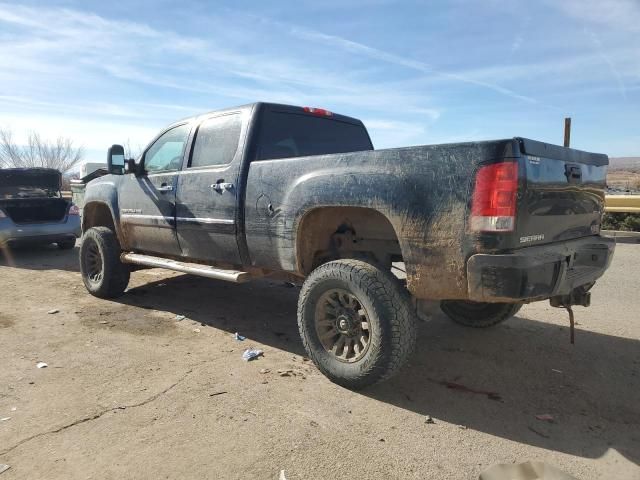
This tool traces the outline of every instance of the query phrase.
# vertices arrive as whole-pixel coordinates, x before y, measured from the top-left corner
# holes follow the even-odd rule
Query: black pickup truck
[[[547,299],[557,306],[588,305],[590,288],[609,266],[615,243],[599,235],[603,209],[607,156],[551,145],[523,138],[391,149],[375,151],[362,121],[315,108],[258,103],[187,118],[164,129],[137,160],[125,159],[121,145],[109,148],[108,163],[111,174],[90,182],[86,190],[80,263],[84,284],[93,295],[112,298],[125,292],[131,270],[154,266],[238,283],[261,277],[281,278],[302,284],[298,312],[299,331],[309,356],[329,379],[353,389],[390,377],[408,359],[416,342],[415,320],[424,305],[438,302],[443,312],[456,322],[475,327],[491,326],[514,315],[524,303]],[[393,274],[403,263],[406,275]]]

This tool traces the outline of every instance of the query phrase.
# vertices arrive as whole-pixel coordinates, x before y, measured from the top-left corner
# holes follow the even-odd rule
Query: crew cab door
[[[226,112],[206,118],[196,127],[187,166],[181,173],[178,180],[176,225],[178,237],[183,256],[193,259],[223,262],[231,264],[241,264],[236,236],[237,232],[236,215],[239,204],[238,183],[246,127],[245,112]]]
[[[189,123],[171,127],[161,135],[150,145],[142,156],[139,173],[135,175],[124,175],[119,192],[120,219],[127,248],[138,251],[171,255],[181,255],[177,237],[175,220],[176,212],[176,193],[178,173],[181,167],[190,130]]]

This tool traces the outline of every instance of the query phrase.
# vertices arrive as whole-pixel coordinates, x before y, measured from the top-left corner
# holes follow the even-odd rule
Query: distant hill
[[[611,191],[626,192],[626,191],[635,192],[640,191],[640,157],[619,157],[617,158],[610,158],[610,164],[608,168],[607,183]]]
[[[610,163],[609,170],[622,170],[640,173],[640,157],[614,157],[609,159]]]

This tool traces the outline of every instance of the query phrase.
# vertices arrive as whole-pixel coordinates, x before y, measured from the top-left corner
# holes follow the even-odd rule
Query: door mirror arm
[[[137,175],[139,175],[141,169],[141,165],[136,163],[135,161],[136,160],[131,158],[126,160],[126,173]]]

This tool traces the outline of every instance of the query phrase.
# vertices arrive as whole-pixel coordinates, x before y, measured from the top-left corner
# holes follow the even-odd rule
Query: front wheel
[[[322,265],[312,272],[302,286],[298,306],[298,324],[303,343],[308,354],[322,373],[335,383],[351,389],[359,389],[391,377],[407,361],[416,344],[416,324],[407,292],[392,274],[364,261],[358,260],[337,260]]]
[[[441,301],[441,310],[451,319],[457,323],[470,327],[481,328],[489,327],[505,321],[515,315],[522,307],[522,303],[489,303],[455,300]]]
[[[130,274],[130,267],[120,261],[120,245],[114,232],[107,227],[93,227],[86,231],[83,237],[80,249],[80,266],[83,282],[88,291],[94,296],[102,298],[113,298],[122,294],[128,285]]]

